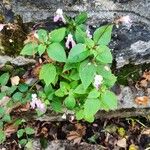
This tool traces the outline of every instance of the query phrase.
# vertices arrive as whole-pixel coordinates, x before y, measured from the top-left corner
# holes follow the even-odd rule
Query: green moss
[[[141,75],[142,72],[146,70],[149,70],[150,68],[150,64],[136,65],[129,64],[127,65],[126,65],[115,73],[115,74],[117,77],[117,82],[120,84],[124,85],[128,85],[129,81],[135,82],[134,83],[140,79]]]

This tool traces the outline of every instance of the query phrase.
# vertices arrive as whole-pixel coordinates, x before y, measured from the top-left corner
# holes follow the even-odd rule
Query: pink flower
[[[121,17],[118,21],[122,23],[124,25],[130,28],[132,24],[132,19],[131,21],[130,16],[125,16]]]
[[[91,39],[92,37],[91,32],[90,34],[90,29],[88,27],[86,31],[87,37]]]
[[[41,103],[43,102],[39,99],[38,99],[36,94],[32,94],[32,101],[30,103],[31,108],[34,109],[37,107],[40,111],[44,113],[45,111],[46,113],[46,107],[44,103]]]
[[[0,30],[1,32],[6,24],[0,24]]]
[[[63,13],[62,9],[57,9],[56,14],[53,19],[54,22],[62,21],[65,25],[66,23],[66,21],[63,15]]]
[[[99,89],[101,84],[102,84],[103,78],[101,75],[95,75],[94,80],[93,86],[98,90]]]
[[[72,34],[68,34],[67,40],[65,44],[65,46],[69,49],[75,46],[76,44],[73,38]]]

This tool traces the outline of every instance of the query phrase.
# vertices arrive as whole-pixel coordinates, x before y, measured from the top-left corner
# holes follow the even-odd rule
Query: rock
[[[12,0],[12,8],[14,12],[22,16],[24,22],[39,22],[46,19],[51,22],[53,20],[48,18],[52,18],[56,9],[61,8],[67,13],[67,15],[73,16],[82,10],[87,12],[89,17],[88,24],[94,27],[97,27],[104,23],[113,21],[115,17],[120,16],[124,16],[129,15],[132,20],[132,25],[130,29],[124,26],[120,26],[119,28],[114,30],[113,35],[113,40],[110,46],[113,50],[113,52],[116,62],[116,68],[120,68],[127,64],[131,63],[136,65],[140,63],[140,64],[149,63],[150,61],[150,16],[150,2],[146,0],[140,1],[142,0],[133,0],[135,1],[129,0],[95,0],[91,1],[87,0],[80,1],[76,0],[62,0],[64,1],[56,0],[42,0],[44,1],[36,0],[23,0],[25,1],[17,0]]]
[[[34,64],[36,61],[33,59],[29,59],[22,56],[15,57],[15,58],[7,56],[1,56],[0,54],[0,65],[3,65],[7,62],[9,62],[17,66],[22,66],[30,64]]]

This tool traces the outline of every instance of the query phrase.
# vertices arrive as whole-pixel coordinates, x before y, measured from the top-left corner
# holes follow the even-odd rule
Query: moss
[[[15,56],[19,55],[20,52],[23,47],[23,43],[26,37],[26,35],[23,28],[23,25],[19,19],[17,18],[19,20],[16,20],[12,27],[6,26],[5,26],[0,35],[0,55],[4,55]]]
[[[120,70],[116,71],[115,75],[117,76],[117,82],[120,84],[124,85],[128,85],[129,83],[129,81],[135,82],[134,83],[140,79],[141,75],[142,72],[146,70],[150,70],[150,64],[136,65],[129,64],[127,65],[126,65],[122,68]]]

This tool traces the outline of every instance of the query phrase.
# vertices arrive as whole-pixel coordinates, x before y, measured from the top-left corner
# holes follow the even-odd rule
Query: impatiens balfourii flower
[[[42,112],[46,112],[46,107],[44,103],[38,98],[37,99],[37,94],[32,94],[32,101],[30,103],[31,108],[33,109],[37,108]]]
[[[2,30],[6,24],[0,24],[0,31],[2,31]]]
[[[89,27],[88,27],[86,31],[87,37],[91,39],[92,37],[92,35],[91,35]]]
[[[63,15],[63,13],[62,9],[57,9],[56,13],[53,19],[54,22],[62,21],[65,25],[66,23],[66,21]]]
[[[130,16],[126,15],[128,16],[123,16],[116,20],[116,24],[118,25],[118,23],[121,23],[126,26],[130,28],[132,24],[132,20],[131,20]]]
[[[65,46],[69,49],[75,46],[76,44],[73,38],[72,34],[68,34],[67,40],[65,44]]]
[[[95,75],[93,85],[97,90],[99,89],[103,81],[103,77],[100,75]]]

